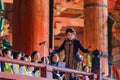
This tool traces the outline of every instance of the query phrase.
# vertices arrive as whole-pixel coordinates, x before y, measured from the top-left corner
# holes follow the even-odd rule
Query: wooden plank
[[[13,0],[3,0],[4,3],[13,3]]]
[[[94,75],[94,73],[89,73],[81,71],[74,70],[66,68],[53,67],[53,70],[64,72],[71,73],[80,74],[90,76],[90,75]]]
[[[118,79],[114,79],[109,77],[102,77],[102,80],[116,80]]]

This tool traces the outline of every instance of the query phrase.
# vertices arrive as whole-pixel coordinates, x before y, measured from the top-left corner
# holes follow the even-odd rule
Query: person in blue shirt
[[[20,65],[18,64],[13,64],[13,70],[15,74],[19,74],[20,69]],[[13,59],[18,60],[20,60],[22,56],[22,53],[20,52],[14,52],[13,57]]]
[[[51,66],[55,66],[58,67],[59,60],[59,56],[56,54],[52,54],[50,60],[50,64]],[[64,73],[62,72],[56,71],[52,71],[53,75],[53,79],[56,79],[63,80],[64,76]]]

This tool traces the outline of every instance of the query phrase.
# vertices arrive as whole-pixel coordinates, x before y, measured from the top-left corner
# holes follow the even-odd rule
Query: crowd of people
[[[1,49],[0,52],[0,56],[10,59],[21,60],[22,61],[31,62],[38,63],[39,60],[38,60],[40,56],[40,53],[37,51],[33,51],[32,55],[30,56],[24,53],[20,52],[12,51],[6,48],[5,49]],[[0,70],[1,72],[5,72],[19,74],[27,75],[31,76],[35,76],[34,70],[36,69],[33,67],[25,66],[17,64],[13,64],[5,62],[0,62]]]
[[[53,66],[59,67],[58,64],[60,62],[59,59],[59,55],[57,54],[53,54],[48,57],[42,57],[40,61],[39,59],[40,57],[40,53],[37,51],[33,51],[31,56],[28,55],[24,53],[20,52],[12,51],[8,49],[0,49],[0,56],[10,59],[20,60],[23,61],[36,63],[45,64]],[[1,72],[5,72],[14,74],[18,74],[30,76],[36,76],[40,77],[41,75],[41,69],[33,67],[25,66],[17,64],[15,64],[4,62],[0,62],[0,70]],[[53,79],[66,80],[64,79],[65,77],[65,73],[63,72],[56,71],[52,71],[53,75]],[[86,72],[91,72],[90,68],[91,70],[91,68],[85,65],[86,66],[81,65],[77,66],[80,67],[82,66],[81,70],[85,71]],[[82,80],[86,80],[84,78],[86,77],[82,77]],[[81,75],[77,76],[79,77],[83,76]]]
[[[65,68],[69,68],[75,70],[82,70],[86,72],[91,72],[91,67],[87,66],[88,65],[83,65],[83,61],[80,56],[79,49],[83,52],[85,53],[89,53],[90,51],[90,47],[87,48],[89,49],[85,49],[80,42],[81,41],[79,41],[75,38],[76,34],[75,30],[70,28],[66,30],[66,38],[62,45],[61,46],[58,50],[50,49],[50,56],[48,57],[46,56],[41,58],[41,61],[40,58],[40,53],[37,51],[33,51],[31,56],[28,55],[24,53],[12,51],[8,49],[1,49],[1,53],[0,55],[6,58],[20,60],[28,62],[38,63],[45,64],[53,66],[55,66],[60,67],[58,66],[59,62],[59,56],[58,56],[61,51],[64,50],[65,54],[65,58],[64,60],[65,64]],[[25,66],[17,64],[13,64],[5,62],[1,62],[0,69],[1,69],[0,71],[5,72],[19,74],[31,76],[41,76],[41,70],[38,68],[27,66]],[[82,75],[75,75],[68,73],[66,73],[58,71],[52,71],[53,77],[53,79],[64,80],[88,80],[90,79],[86,76],[83,77]]]

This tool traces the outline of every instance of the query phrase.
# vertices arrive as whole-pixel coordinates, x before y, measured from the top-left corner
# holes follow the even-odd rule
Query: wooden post
[[[44,41],[48,42],[46,44],[46,55],[47,53],[46,57],[48,55],[49,33],[49,0],[28,0],[30,1],[24,0],[14,0],[14,6],[13,4],[14,11],[14,15],[13,17],[14,19],[12,28],[13,32],[13,46],[14,50],[15,50],[27,53],[27,54],[31,54],[33,50],[37,50],[41,52],[40,56],[43,57],[44,50],[44,46],[40,46],[39,43]]]
[[[53,76],[52,72],[53,70],[52,66],[47,65],[46,69],[47,71],[46,70],[47,74],[47,79],[48,79],[52,80],[53,78],[52,74]]]
[[[48,78],[46,79],[52,80],[53,79],[52,74],[53,69],[52,66],[48,65],[47,64],[46,68],[41,68],[41,77]]]
[[[97,79],[97,75],[95,73],[93,76],[93,80],[96,80]]]
[[[107,0],[84,0],[84,16],[85,22],[84,20],[85,26],[85,37],[84,41],[85,40],[84,42],[86,47],[89,47],[87,46],[91,45],[93,50],[97,49],[103,51],[104,53],[108,53],[108,39],[107,24],[108,12],[107,5],[107,3],[108,5]],[[104,58],[102,59],[104,63],[102,63],[102,66],[103,64],[102,69],[103,67],[102,72],[106,72],[104,73],[108,74],[108,62],[107,58]]]
[[[102,80],[102,59],[100,59],[100,69],[99,73],[100,71],[99,76],[99,80]]]

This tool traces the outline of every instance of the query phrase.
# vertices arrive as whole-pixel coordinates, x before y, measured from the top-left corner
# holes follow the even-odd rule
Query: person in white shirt
[[[15,74],[19,74],[20,69],[20,65],[18,64],[13,64],[13,70]],[[20,60],[22,56],[23,55],[19,52],[14,52],[13,57],[13,59]]]

